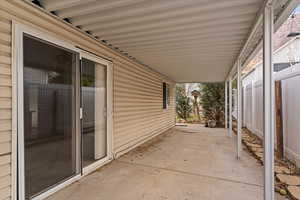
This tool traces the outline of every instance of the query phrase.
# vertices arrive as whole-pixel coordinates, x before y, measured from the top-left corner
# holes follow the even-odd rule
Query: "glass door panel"
[[[76,114],[75,97],[76,69],[77,53],[65,49],[25,34],[23,37],[23,59],[24,70],[23,74],[24,96],[24,131],[25,193],[26,199],[29,199],[36,195],[76,174],[76,137],[75,124]]]
[[[107,92],[106,79],[107,81],[107,70],[106,66],[95,62],[88,59],[82,58],[81,79],[81,84],[82,106],[83,111],[82,128],[82,142],[83,164],[83,168],[107,156]]]

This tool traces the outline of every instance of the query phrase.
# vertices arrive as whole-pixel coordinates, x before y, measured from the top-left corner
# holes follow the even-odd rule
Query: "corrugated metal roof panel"
[[[247,37],[256,17],[258,12],[264,0],[218,0],[214,1],[208,0],[117,0],[113,1],[107,0],[39,0],[40,4],[48,11],[53,11],[62,18],[66,18],[73,24],[101,39],[134,57],[160,72],[179,82],[192,82],[223,81],[229,70],[232,66]]]

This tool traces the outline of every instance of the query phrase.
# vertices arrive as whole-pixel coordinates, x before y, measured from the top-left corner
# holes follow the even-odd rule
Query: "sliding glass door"
[[[83,113],[82,124],[82,156],[83,160],[82,162],[84,168],[106,157],[107,155],[107,99],[107,66],[99,63],[94,59],[89,58],[89,59],[83,57],[81,63],[82,63],[81,70],[81,84],[82,106]]]
[[[76,142],[76,129],[75,125],[76,119],[76,108],[75,104],[76,94],[76,69],[78,57],[77,53],[25,34],[23,38],[23,93],[24,133],[23,137],[24,147],[24,161],[25,195],[27,200],[34,196],[75,175],[77,163]]]
[[[45,34],[17,24],[15,31],[15,38],[16,71],[14,75],[17,81],[17,119],[18,196],[18,200],[33,199],[43,199],[54,192],[78,179],[84,174],[90,173],[112,159],[112,63]]]

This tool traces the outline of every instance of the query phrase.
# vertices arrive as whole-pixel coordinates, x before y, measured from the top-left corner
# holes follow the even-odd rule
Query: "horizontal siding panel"
[[[3,32],[10,33],[11,31],[11,27],[12,29],[11,23],[7,20],[5,20],[1,19],[0,22],[0,30]]]
[[[148,135],[148,134],[161,128],[162,127],[168,127],[174,124],[170,121],[168,122],[163,123],[165,124],[161,124],[157,127],[147,127],[147,125],[139,126],[141,127],[131,127],[132,131],[131,129],[132,132],[125,131],[120,134],[116,134],[116,137],[114,137],[115,141],[115,146],[120,146],[125,143],[129,140],[133,140],[136,138],[143,137],[144,135]]]
[[[2,65],[2,67],[0,63],[0,74],[3,75],[11,75],[11,69],[9,65],[9,67]]]
[[[148,96],[156,97],[160,97],[162,100],[162,90],[153,88],[154,89],[149,89],[145,88],[142,86],[137,86],[127,85],[117,82],[113,85],[115,85],[116,89],[114,89],[115,95],[121,94],[132,95],[141,95],[141,97],[145,95]]]
[[[123,69],[127,71],[127,73],[130,72],[128,73],[136,74],[140,75],[142,77],[146,77],[153,80],[157,82],[161,80],[161,75],[156,74],[153,72],[149,72],[151,71],[146,70],[146,68],[142,68],[138,66],[128,65],[117,65],[116,71],[117,70],[121,70]]]
[[[11,53],[11,47],[7,45],[1,44],[0,45],[0,52],[9,53]]]
[[[147,82],[148,80],[152,80],[155,84],[155,82],[159,82],[162,78],[160,75],[154,74],[153,73],[139,67],[138,68],[140,69],[137,69],[137,67],[128,66],[124,65],[115,65],[115,72],[119,72],[130,75],[138,75],[138,76],[146,78]]]
[[[154,123],[156,122],[160,124],[156,127],[152,126],[149,126],[149,122],[151,122],[152,121],[139,122],[138,126],[133,124],[133,125],[126,127],[125,126],[122,131],[121,129],[115,131],[114,144],[117,148],[117,146],[121,146],[130,140],[134,140],[137,138],[142,137],[149,134],[149,133],[158,129],[162,127],[170,127],[174,125],[174,119],[172,120],[168,120],[168,121],[165,119],[164,123],[160,123],[157,121],[152,122]]]
[[[12,119],[12,113],[10,109],[0,109],[0,120],[7,119]]]
[[[6,64],[10,65],[11,63],[11,57],[2,55],[0,55],[0,63]]]
[[[8,109],[12,107],[11,103],[11,99],[9,98],[0,98],[0,109]]]
[[[5,42],[6,43],[10,43],[11,45],[11,35],[7,33],[4,33],[0,31],[0,36],[1,40]]]
[[[0,131],[10,131],[11,129],[11,122],[12,124],[11,120],[0,120]]]
[[[123,81],[128,81],[127,84],[129,83],[137,85],[143,85],[156,88],[157,87],[162,87],[160,86],[162,82],[163,81],[154,81],[150,79],[151,80],[144,78],[146,77],[135,75],[128,75],[122,72],[115,73],[116,77],[116,81],[125,82]],[[144,84],[147,83],[146,85]]]
[[[167,118],[160,118],[161,121],[155,120],[157,119],[140,120],[136,120],[135,123],[130,123],[130,125],[122,124],[124,125],[119,125],[119,126],[115,128],[115,135],[119,135],[119,136],[123,135],[134,134],[132,131],[138,129],[140,129],[146,131],[151,129],[155,129],[155,128],[160,126],[170,121],[174,121],[174,119],[171,120]],[[152,125],[148,124],[152,122]]]
[[[133,72],[126,71],[126,69],[117,69],[116,68],[115,73],[119,79],[126,78],[124,79],[134,80],[132,81],[136,80],[140,82],[142,81],[147,82],[151,85],[155,85],[154,86],[161,82],[161,80],[154,79],[150,77],[148,77],[142,74],[137,74]]]
[[[158,94],[162,94],[162,90],[161,90],[158,88],[153,88],[151,89],[143,87],[143,85],[137,86],[119,82],[116,81],[114,84],[116,88],[114,91],[117,92],[117,91],[121,91],[125,92],[124,90],[128,89],[128,92],[137,92],[135,93],[139,92],[141,94],[146,94],[151,92],[151,94],[153,93]]]
[[[152,109],[157,108],[157,104],[149,105],[145,106],[145,104],[138,104],[140,105],[135,104],[133,105],[132,103],[128,104],[123,104],[121,105],[117,103],[115,103],[115,106],[114,111],[117,112],[121,110],[128,109],[126,108],[131,109],[135,109],[133,108],[137,109],[141,108],[142,109],[147,108],[151,109],[152,107]],[[162,106],[160,106],[161,111],[162,110]]]
[[[7,97],[11,98],[12,94],[11,87],[6,87],[0,86],[0,98],[3,97]]]
[[[117,122],[117,124],[114,129],[115,134],[127,134],[127,132],[132,134],[134,133],[131,133],[132,129],[142,127],[146,129],[144,130],[150,129],[156,126],[158,126],[170,120],[168,117],[166,118],[159,116],[155,116],[152,118],[143,118],[131,120],[130,121],[126,120],[121,121]],[[171,120],[174,121],[174,120],[175,119]]]
[[[154,129],[148,129],[147,131],[140,129],[136,129],[134,130],[134,134],[129,134],[117,137],[115,143],[115,148],[118,148],[126,144],[131,142],[141,140],[139,139],[144,138],[150,135],[158,133],[162,129],[167,129],[172,127],[171,123],[169,124],[162,125],[158,128]]]
[[[162,100],[162,92],[159,91],[155,92],[145,91],[141,91],[133,89],[129,89],[122,86],[123,87],[119,87],[119,88],[114,90],[115,97],[119,95],[123,95],[121,94],[126,95],[132,98],[131,94],[132,95],[139,95],[139,99],[140,98],[144,96],[150,97],[148,96],[152,95],[152,97],[161,98]],[[117,87],[117,84],[114,85]]]
[[[142,80],[139,80],[142,78],[138,77],[131,77],[133,76],[127,77],[123,75],[125,74],[123,74],[119,76],[118,75],[118,74],[115,75],[119,77],[116,80],[116,82],[123,83],[125,84],[139,86],[139,87],[142,86],[145,88],[153,89],[156,88],[158,89],[163,87],[161,86],[162,82],[157,82],[156,84],[152,84],[152,83],[146,81],[146,82]]]
[[[0,177],[0,189],[9,187],[11,183],[11,176],[9,175],[5,175],[7,176]]]
[[[118,109],[114,115],[117,118],[123,116],[134,114],[138,115],[141,114],[154,114],[163,115],[167,114],[168,116],[168,113],[162,113],[163,111],[162,106],[158,108],[157,106],[152,106],[154,107],[150,108],[147,106],[141,106],[140,109],[133,107],[129,108],[125,107],[122,109]]]
[[[8,187],[7,187],[0,189],[0,196],[1,200],[4,199],[5,200],[9,197],[11,196],[11,190],[10,186]]]
[[[4,155],[0,156],[0,166],[4,165],[9,164],[11,160],[11,156],[9,155]]]
[[[0,155],[10,153],[11,151],[11,142],[3,142],[5,143],[0,143]]]
[[[138,123],[140,123],[144,121],[149,121],[149,122],[149,126],[154,126],[157,124],[150,123],[152,121],[162,120],[161,119],[161,118],[172,117],[169,115],[173,113],[162,113],[156,112],[158,113],[153,113],[145,114],[147,113],[142,114],[138,114],[142,116],[141,117],[133,116],[135,115],[125,118],[127,117],[120,116],[122,117],[114,116],[115,123],[116,122],[115,126],[115,130],[118,130],[119,127],[127,127],[134,125],[132,124],[138,125]],[[158,125],[164,122],[162,121],[158,121]]]
[[[116,70],[121,69],[119,70],[124,69],[125,69],[129,72],[130,72],[134,73],[139,74],[143,77],[148,77],[154,79],[152,80],[160,81],[161,79],[161,75],[159,75],[152,71],[148,70],[146,69],[148,68],[144,68],[134,65],[115,65],[117,66]]]
[[[115,117],[122,116],[129,114],[137,114],[150,113],[154,113],[154,112],[159,114],[160,115],[168,115],[171,113],[162,113],[162,108],[157,108],[157,106],[152,106],[154,107],[150,108],[147,106],[139,106],[141,107],[136,107],[126,108],[128,107],[119,108],[119,107],[114,110],[115,113],[114,114]],[[169,107],[168,109],[174,110],[174,107]]]
[[[129,107],[120,107],[118,106],[115,110],[114,116],[124,115],[123,114],[123,113],[127,114],[128,113],[139,112],[137,111],[142,112],[150,112],[155,110],[156,111],[160,111],[161,113],[162,108],[158,108],[155,104],[154,106],[143,106],[137,107],[139,106]]]
[[[119,105],[122,105],[122,103],[130,103],[136,105],[134,106],[138,106],[135,104],[138,104],[149,105],[149,106],[154,104],[157,105],[162,104],[163,102],[160,98],[156,99],[142,99],[142,96],[138,97],[140,98],[135,97],[129,98],[130,97],[122,98],[118,98],[120,99],[116,98],[115,101],[115,103]]]
[[[144,122],[144,121],[149,123],[150,122],[153,120],[153,118],[158,118],[162,117],[159,113],[149,114],[144,113],[146,114],[133,115],[129,116],[126,118],[125,116],[119,117],[114,118],[114,119],[117,124],[115,127],[116,132],[119,128],[120,128],[124,127],[124,123],[126,126],[128,122],[133,123],[139,125],[139,124]],[[158,124],[164,123],[159,121],[158,120]],[[154,126],[153,123],[152,126]],[[158,119],[155,119],[156,120]]]
[[[119,102],[119,103],[115,103],[115,107],[114,111],[117,112],[118,110],[118,108],[124,109],[127,108],[147,108],[145,107],[154,108],[152,109],[156,108],[160,109],[162,113],[163,108],[162,110],[162,104],[160,103],[140,103],[124,102],[125,103]]]
[[[9,132],[0,132],[0,144],[10,142],[11,140],[11,133]]]
[[[114,90],[114,95],[116,96],[121,95],[125,96],[124,95],[132,97],[132,95],[138,95],[139,97],[143,96],[148,97],[154,97],[163,99],[162,98],[162,90],[158,90],[155,92],[151,92],[146,90],[144,91],[139,91],[135,89],[129,89],[121,85],[121,86],[115,89]],[[119,85],[121,84],[115,84],[115,86]]]
[[[10,166],[10,164],[6,164],[4,165],[0,165],[0,177],[8,175],[11,173]]]
[[[156,96],[149,94],[145,95],[135,94],[129,94],[125,92],[118,92],[117,94],[116,92],[114,96],[116,100],[120,99],[124,99],[129,98],[127,99],[134,98],[140,98],[142,100],[161,100],[162,97],[160,96]]]
[[[114,82],[119,82],[124,83],[125,80],[125,84],[137,85],[138,86],[142,85],[146,86],[151,89],[156,88],[162,87],[161,85],[162,81],[161,81],[154,83],[150,83],[149,81],[141,80],[141,77],[128,77],[123,74],[119,76],[116,72],[115,74],[115,78],[116,77]]]
[[[12,86],[12,82],[11,77],[10,75],[1,75],[0,73],[0,85],[3,86]]]
[[[167,126],[162,126],[161,128],[147,134],[143,135],[140,137],[138,137],[128,140],[123,139],[123,140],[122,144],[116,144],[114,148],[115,153],[116,152],[120,152],[126,149],[130,149],[131,147],[137,143],[141,142],[145,142],[145,138],[146,139],[155,135],[158,135],[169,129],[174,126],[171,124]]]
[[[161,110],[152,110],[148,111],[146,110],[142,111],[136,110],[135,111],[121,112],[115,114],[115,119],[116,121],[129,120],[133,120],[138,118],[135,116],[146,117],[155,117],[159,115],[164,115],[169,116],[169,113],[163,114],[161,114]]]

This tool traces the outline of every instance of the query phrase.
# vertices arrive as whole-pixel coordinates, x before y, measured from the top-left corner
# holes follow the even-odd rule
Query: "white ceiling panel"
[[[260,0],[151,0],[66,0],[39,0],[40,4],[48,11],[52,11],[63,19],[67,18],[69,22],[85,31],[113,46],[121,52],[125,53],[178,82],[207,82],[224,81],[229,71],[246,41],[264,1]]]

